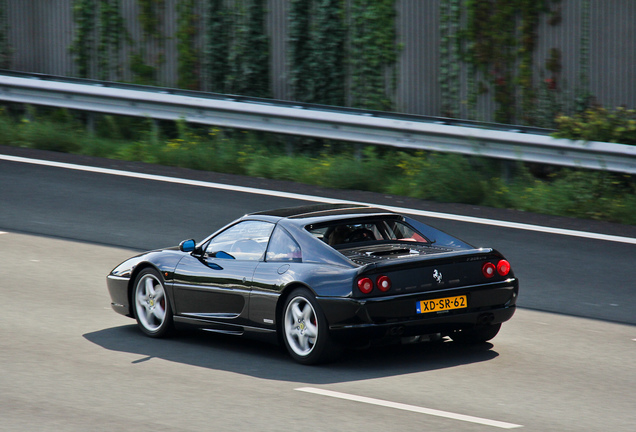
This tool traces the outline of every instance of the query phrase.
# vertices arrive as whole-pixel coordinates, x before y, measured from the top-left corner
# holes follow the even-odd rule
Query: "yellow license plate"
[[[462,296],[458,296],[434,299],[428,300],[424,300],[417,302],[416,307],[418,314],[424,313],[437,312],[456,309],[467,308],[467,296],[463,295]]]

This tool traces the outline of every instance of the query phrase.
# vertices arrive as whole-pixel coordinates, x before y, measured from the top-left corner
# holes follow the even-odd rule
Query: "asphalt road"
[[[277,347],[244,339],[191,332],[164,341],[142,337],[132,321],[111,311],[104,277],[112,267],[138,250],[175,244],[184,238],[201,238],[233,218],[252,211],[300,203],[296,200],[77,171],[0,160],[0,236],[0,289],[3,311],[0,315],[0,431],[247,430],[276,431],[294,429],[367,431],[414,430],[489,431],[509,427],[532,431],[633,431],[636,424],[636,354],[634,245],[429,218],[422,218],[477,245],[496,247],[508,257],[521,281],[520,309],[490,345],[478,348],[460,347],[448,342],[347,352],[340,362],[319,367],[300,367]],[[378,195],[321,190],[286,183],[200,173],[39,153],[42,157],[214,181],[398,205],[503,218],[634,237],[633,228],[458,206],[440,206]]]
[[[0,319],[0,431],[191,431],[195,430],[248,431],[314,430],[319,431],[420,431],[425,430],[488,431],[502,430],[501,425],[527,431],[632,431],[636,423],[635,398],[636,378],[636,330],[634,326],[521,309],[488,346],[468,349],[449,342],[346,352],[340,362],[318,367],[296,365],[279,347],[239,338],[188,331],[166,341],[143,337],[132,320],[111,311],[104,276],[114,263],[130,256],[131,250],[9,232],[0,236],[2,311]],[[297,390],[304,388],[334,392],[345,399]],[[357,402],[353,397],[371,398]]]

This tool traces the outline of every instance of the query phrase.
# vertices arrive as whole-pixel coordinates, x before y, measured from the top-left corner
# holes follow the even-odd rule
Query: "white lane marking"
[[[0,235],[7,234],[7,232],[4,232],[0,231]]]
[[[429,415],[451,419],[490,426],[505,429],[510,429],[524,427],[521,425],[482,418],[459,414],[411,405],[393,402],[372,398],[347,394],[333,391],[309,387],[302,387],[294,390],[330,397],[369,404]]]
[[[636,238],[565,229],[490,219],[427,211],[355,201],[335,199],[317,196],[262,189],[186,179],[112,169],[87,166],[6,155],[0,155],[0,160],[33,164],[96,173],[186,185],[277,197],[311,202],[357,204],[377,206],[390,211],[426,217],[493,226],[553,234],[631,244],[636,244]]]

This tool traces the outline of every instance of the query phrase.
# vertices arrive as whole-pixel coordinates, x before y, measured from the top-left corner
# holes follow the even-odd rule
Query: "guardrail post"
[[[96,128],[95,125],[95,113],[91,112],[87,112],[86,115],[86,127],[87,131],[91,136],[95,135]]]
[[[514,170],[515,164],[515,162],[507,160],[503,160],[499,162],[501,163],[502,179],[508,185],[513,177],[512,174]]]

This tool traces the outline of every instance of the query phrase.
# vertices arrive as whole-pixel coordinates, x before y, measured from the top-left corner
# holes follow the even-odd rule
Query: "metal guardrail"
[[[107,114],[143,117],[165,120],[184,120],[188,122],[249,130],[254,130],[414,149],[484,156],[493,158],[636,174],[636,146],[611,143],[575,141],[551,138],[544,129],[480,123],[460,120],[388,113],[280,101],[105,82],[0,71],[0,101],[49,106]]]

